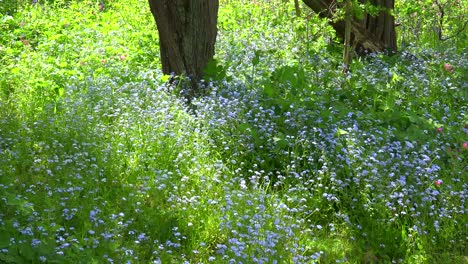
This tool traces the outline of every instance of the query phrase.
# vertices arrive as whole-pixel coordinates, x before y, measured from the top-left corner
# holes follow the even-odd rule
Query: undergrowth
[[[7,263],[382,263],[465,263],[468,258],[466,209],[468,164],[467,67],[466,35],[440,42],[433,41],[433,32],[424,33],[426,27],[416,28],[425,42],[412,44],[406,38],[405,47],[393,57],[376,54],[354,60],[347,75],[341,73],[341,49],[331,27],[304,8],[304,17],[296,17],[292,3],[276,1],[221,1],[216,58],[206,70],[207,93],[188,107],[177,94],[168,90],[160,70],[157,32],[145,0],[102,1],[55,1],[20,5],[12,0],[0,20],[0,261]],[[404,37],[411,29],[409,24],[399,29]],[[405,22],[407,9],[399,9],[401,20]]]

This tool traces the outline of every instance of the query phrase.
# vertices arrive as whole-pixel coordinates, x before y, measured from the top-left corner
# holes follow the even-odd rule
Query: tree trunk
[[[351,14],[352,5],[351,0],[345,0],[345,34],[344,41],[343,62],[343,73],[348,73],[350,64],[351,64],[352,59],[351,38],[351,34],[352,12]]]
[[[395,0],[360,0],[361,3],[368,2],[382,9],[376,17],[366,13],[363,19],[353,18],[351,25],[351,29],[354,41],[353,45],[356,46],[357,51],[378,52],[386,52],[393,53],[397,51],[395,24],[394,17],[390,14],[394,7]],[[303,0],[303,2],[322,17],[325,18],[332,18],[336,10],[336,0]],[[338,36],[344,39],[345,35],[345,21],[339,21],[332,24]]]
[[[296,16],[300,17],[301,15],[300,5],[299,0],[294,0],[294,4],[295,8]]]
[[[204,69],[209,61],[213,58],[217,32],[217,16],[219,5],[219,0],[148,0],[152,14],[156,22],[159,35],[159,40],[161,60],[163,71],[166,74],[185,75],[191,79],[191,89],[189,97],[199,94],[198,81],[202,78]]]

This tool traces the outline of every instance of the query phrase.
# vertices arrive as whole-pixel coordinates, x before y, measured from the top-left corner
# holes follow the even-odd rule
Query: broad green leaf
[[[340,128],[338,128],[337,134],[340,135],[345,135],[350,133]]]
[[[205,75],[212,76],[216,75],[217,71],[217,60],[213,59],[209,61],[204,70]]]
[[[162,82],[166,82],[170,80],[169,79],[171,78],[171,75],[162,75],[160,79]]]

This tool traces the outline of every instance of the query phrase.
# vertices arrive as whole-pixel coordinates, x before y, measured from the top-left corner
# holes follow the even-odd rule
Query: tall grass
[[[311,13],[300,19],[295,16],[293,4],[276,1],[222,1],[219,19],[216,65],[206,80],[210,85],[206,96],[196,99],[189,108],[175,92],[167,89],[160,69],[157,32],[145,0],[104,1],[104,7],[93,1],[40,1],[35,5],[26,5],[0,18],[0,240],[0,261],[9,263],[381,263],[463,263],[467,261],[466,181],[468,173],[467,60],[466,39],[460,38],[435,46],[427,42],[406,46],[399,55],[391,58],[378,54],[355,60],[348,75],[341,74],[341,50],[331,28]]]

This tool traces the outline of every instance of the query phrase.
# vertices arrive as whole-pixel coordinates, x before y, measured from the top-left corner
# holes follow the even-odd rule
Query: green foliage
[[[10,16],[15,14],[18,10],[22,8],[25,3],[25,1],[19,0],[1,0],[0,3],[0,13],[3,17],[3,15],[8,15]]]
[[[420,0],[418,1],[396,1],[395,6],[395,12],[399,26],[399,34],[400,42],[402,46],[414,45],[420,48],[430,48],[442,51],[448,48],[466,48],[468,24],[467,7],[466,1],[436,0]]]
[[[204,73],[204,77],[208,79],[209,80],[217,80],[219,81],[224,80],[228,80],[228,81],[232,79],[231,77],[227,75],[226,68],[215,59],[214,59],[209,62],[205,68]]]
[[[347,75],[341,73],[341,46],[334,44],[334,33],[326,21],[304,8],[304,18],[295,16],[293,1],[221,1],[216,57],[204,69],[209,91],[189,107],[165,87],[170,77],[160,72],[157,31],[145,0],[104,1],[104,9],[98,1],[62,1],[56,0],[20,5],[15,2],[0,7],[10,9],[0,20],[0,262],[11,263],[211,263],[300,263],[463,263],[467,261],[465,220],[466,174],[468,157],[467,78],[466,37],[461,35],[445,42],[433,39],[430,27],[434,12],[429,3],[398,2],[397,20],[407,23],[399,27],[403,52],[392,57],[378,54],[354,60]],[[455,34],[460,27],[450,25],[462,14],[460,10],[449,9],[443,35]],[[413,13],[421,16],[421,28],[411,22]]]

